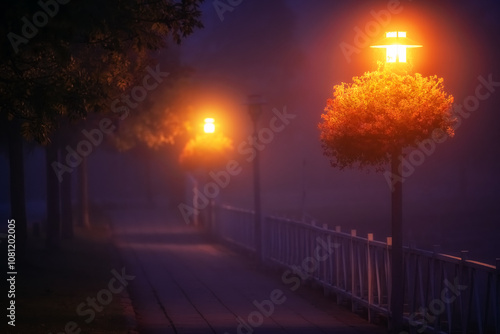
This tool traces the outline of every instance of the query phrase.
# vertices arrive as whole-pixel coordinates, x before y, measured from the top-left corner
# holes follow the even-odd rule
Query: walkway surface
[[[290,291],[290,285],[282,282],[280,273],[263,271],[247,258],[220,245],[209,241],[194,229],[182,223],[174,216],[152,211],[124,210],[112,212],[115,241],[124,259],[125,273],[128,277],[130,294],[141,334],[198,333],[202,334],[215,333],[227,334],[240,333],[283,333],[312,334],[327,333],[344,334],[367,333],[385,333],[384,329],[370,324],[363,319],[318,294],[314,295],[309,288],[301,287],[294,292]]]

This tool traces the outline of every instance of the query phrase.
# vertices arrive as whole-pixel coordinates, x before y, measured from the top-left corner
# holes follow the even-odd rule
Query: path
[[[115,242],[123,255],[126,274],[136,276],[130,283],[130,292],[141,334],[198,333],[202,334],[215,333],[225,334],[244,333],[285,333],[310,334],[331,333],[340,334],[385,333],[382,328],[369,324],[363,319],[347,310],[340,308],[333,302],[321,297],[306,298],[301,294],[290,290],[290,284],[286,285],[281,281],[280,274],[263,272],[243,256],[217,244],[212,243],[192,228],[176,221],[177,219],[157,212],[128,210],[113,212]]]

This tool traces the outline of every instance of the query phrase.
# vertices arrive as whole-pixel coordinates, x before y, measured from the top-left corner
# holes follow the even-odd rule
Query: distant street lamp
[[[258,260],[262,263],[263,262],[262,241],[262,225],[261,208],[260,189],[259,150],[255,150],[255,157],[253,161],[254,201],[254,227],[255,249]],[[258,121],[262,114],[262,107],[265,103],[263,99],[260,95],[254,94],[248,96],[248,111],[253,124],[253,139],[256,143],[258,140]]]
[[[206,133],[214,133],[215,131],[215,129],[214,118],[205,118],[204,131]]]
[[[188,160],[192,166],[193,170],[191,173],[191,179],[193,183],[193,203],[195,211],[194,216],[194,225],[199,227],[200,223],[199,214],[201,210],[200,205],[200,189],[198,180],[200,178],[204,181],[203,175],[200,171],[201,169],[206,168],[201,161],[196,161],[197,163],[193,164],[192,160],[198,160],[195,158],[185,158],[184,154],[182,154],[180,159],[181,161]],[[188,153],[193,154],[193,150],[202,144],[206,144],[208,138],[214,138],[215,128],[215,118],[205,118],[203,128],[204,135],[202,136],[197,135],[195,138],[190,141],[184,149],[183,153],[190,152]],[[211,226],[213,213],[214,199],[210,198],[209,201],[209,211],[207,224]],[[198,178],[196,176],[196,169],[198,172]]]
[[[185,206],[181,209],[184,219],[189,220],[190,215],[194,215],[194,222],[196,226],[200,225],[199,213],[206,208],[205,222],[204,226],[209,230],[213,227],[214,211],[215,198],[219,192],[220,188],[214,188],[213,185],[220,185],[212,182],[208,182],[209,170],[214,171],[227,163],[230,159],[233,148],[232,140],[223,134],[222,130],[217,124],[215,119],[211,117],[207,117],[202,120],[198,119],[195,124],[196,131],[193,137],[187,141],[179,157],[179,162],[182,168],[189,172],[193,187],[192,207]]]
[[[215,199],[210,197],[209,202],[209,206],[208,217],[205,228],[209,231],[211,231],[213,224]],[[215,122],[214,118],[205,118],[204,131],[207,134],[214,134],[215,132]]]

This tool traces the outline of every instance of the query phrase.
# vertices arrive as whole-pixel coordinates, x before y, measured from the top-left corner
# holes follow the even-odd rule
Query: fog
[[[273,118],[284,113],[291,115],[281,131],[275,133],[260,153],[261,187],[264,213],[335,226],[340,225],[343,231],[357,230],[361,237],[372,231],[379,241],[390,235],[390,188],[382,173],[354,169],[341,171],[331,167],[322,150],[317,127],[327,99],[332,97],[332,87],[376,68],[377,52],[365,46],[347,57],[341,48],[342,42],[356,46],[357,27],[364,32],[367,22],[377,22],[372,13],[387,10],[389,1],[316,1],[255,0],[246,1],[219,15],[211,0],[203,5],[204,29],[197,31],[178,47],[173,45],[166,52],[176,52],[182,65],[192,68],[190,99],[195,108],[212,111],[220,121],[218,129],[232,139],[235,150],[233,159],[239,162],[243,172],[234,176],[216,199],[217,203],[248,209],[253,209],[252,164],[237,148],[248,140],[252,127],[246,104],[248,94],[260,94],[267,100],[258,127],[269,127]],[[471,258],[490,263],[500,256],[500,206],[500,147],[499,117],[500,87],[494,86],[495,90],[465,119],[453,138],[441,144],[412,172],[403,184],[404,234],[405,243],[414,242],[419,248],[430,249],[438,243],[444,252],[455,255],[467,248]],[[398,14],[392,14],[380,31],[407,30],[409,37],[425,46],[413,54],[414,70],[423,74],[443,76],[446,89],[455,96],[455,103],[462,104],[468,96],[476,94],[476,88],[481,82],[479,77],[500,81],[499,60],[499,5],[492,1],[401,1]],[[174,146],[148,152],[142,149],[119,153],[102,145],[89,158],[89,196],[94,213],[106,220],[105,209],[114,206],[169,206],[175,209],[183,201],[188,201],[185,191],[190,187],[189,179],[178,165],[178,153],[184,142],[180,141]],[[29,224],[43,221],[45,206],[44,153],[40,147],[27,147],[26,152],[26,181]],[[2,211],[8,215],[8,173],[2,171],[1,186]],[[152,104],[161,104],[162,92],[154,93]],[[8,162],[3,154],[0,161],[3,171],[7,170]],[[70,175],[76,181],[76,172]]]
[[[327,98],[332,97],[332,86],[376,67],[374,49],[362,48],[347,59],[340,46],[344,42],[355,46],[356,26],[364,31],[366,24],[375,20],[371,12],[387,11],[388,1],[345,2],[319,1],[304,2],[298,1],[253,1],[242,3],[231,12],[226,11],[222,22],[210,2],[205,5],[206,29],[198,33],[183,46],[184,58],[197,69],[197,78],[205,83],[208,90],[214,85],[226,85],[236,102],[227,113],[251,124],[243,104],[246,94],[257,92],[266,96],[268,103],[264,110],[269,115],[261,120],[261,126],[267,126],[274,107],[280,110],[285,106],[288,112],[297,115],[282,132],[275,134],[274,139],[262,152],[261,162],[263,202],[266,213],[301,218],[303,214],[321,224],[341,225],[343,230],[357,229],[360,236],[373,231],[376,239],[384,240],[390,233],[390,191],[383,174],[372,171],[348,170],[340,171],[330,167],[327,158],[322,155],[317,126]],[[480,103],[478,110],[465,119],[453,138],[438,146],[403,184],[405,241],[415,241],[418,247],[431,250],[433,244],[440,244],[445,251],[456,254],[463,249],[469,249],[472,257],[491,262],[500,252],[496,242],[499,236],[500,211],[498,205],[500,180],[497,172],[499,164],[498,133],[499,117],[495,110],[500,97],[496,93]],[[465,1],[419,2],[401,2],[399,15],[394,14],[382,31],[406,29],[410,37],[425,46],[414,50],[414,70],[423,74],[443,76],[446,89],[455,96],[455,103],[462,104],[468,95],[474,95],[479,76],[498,78],[498,26],[492,2],[477,4]],[[240,207],[252,208],[251,163],[241,163],[245,170],[221,193],[219,201]],[[240,129],[234,138],[247,136],[252,129],[248,126]]]

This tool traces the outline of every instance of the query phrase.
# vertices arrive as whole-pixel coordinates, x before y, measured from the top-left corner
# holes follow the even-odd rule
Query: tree
[[[156,0],[145,2],[137,0],[124,0],[69,2],[47,0],[38,2],[23,0],[1,2],[0,7],[0,35],[8,37],[1,42],[0,55],[0,120],[17,131],[26,139],[33,139],[42,144],[49,144],[62,120],[73,121],[86,118],[89,112],[105,112],[109,110],[109,101],[139,80],[135,75],[151,61],[151,50],[157,50],[167,45],[168,37],[178,43],[202,23],[198,22],[200,0]],[[23,206],[16,202],[24,199],[20,177],[11,174],[11,187],[17,195],[11,197],[11,207],[18,211]],[[58,200],[58,185],[48,185],[48,216],[57,217],[58,204],[49,202]],[[49,162],[57,161],[57,148],[53,147],[47,150]],[[21,167],[22,161],[17,153],[10,165]],[[55,241],[48,247],[57,248],[57,235],[48,239]],[[20,228],[26,225],[25,219],[17,223]],[[57,182],[57,178],[48,176],[48,182]],[[14,149],[20,152],[20,145],[16,144]],[[10,143],[17,143],[11,135]],[[54,225],[55,232],[58,223],[56,218]]]
[[[189,129],[189,119],[192,112],[192,107],[184,100],[186,93],[190,88],[188,83],[189,79],[189,72],[174,61],[168,62],[162,67],[169,68],[168,76],[164,78],[162,84],[156,89],[148,94],[144,101],[134,109],[124,110],[118,117],[118,127],[111,138],[112,145],[119,151],[126,151],[141,145],[154,150],[158,149],[166,145],[171,145],[184,137]]]
[[[48,12],[40,3],[26,0],[0,4],[0,35],[9,37],[3,41],[0,53],[0,74],[1,112],[8,114],[10,119],[19,117],[23,122],[23,134],[42,143],[50,142],[50,135],[58,126],[61,116],[71,119],[82,119],[90,112],[109,111],[108,102],[114,97],[142,78],[136,78],[135,74],[146,66],[151,57],[150,50],[157,50],[167,45],[168,37],[178,43],[202,23],[198,22],[200,0],[165,1],[157,0],[145,2],[137,0],[123,0],[72,2],[63,6],[54,1],[46,1],[52,4],[52,14],[44,26],[38,28],[28,20],[41,16],[33,14]],[[27,38],[28,30],[33,32],[31,40]]]
[[[152,182],[154,178],[152,174],[153,160],[159,154],[169,156],[171,163],[177,165],[178,154],[182,144],[186,141],[189,129],[189,120],[193,112],[192,101],[192,87],[190,75],[191,70],[180,64],[180,55],[174,51],[167,54],[160,53],[157,58],[161,59],[160,68],[167,70],[161,83],[155,89],[150,91],[143,101],[128,110],[122,107],[119,114],[115,113],[117,128],[109,138],[112,146],[120,152],[134,150],[143,161],[144,183],[147,202],[153,205]],[[169,200],[173,203],[184,200],[183,191],[185,184],[179,169],[175,172],[175,167],[168,175],[170,189]]]
[[[410,68],[407,64],[396,63],[378,67],[378,71],[368,72],[359,77],[354,77],[351,84],[344,83],[334,86],[334,98],[328,100],[319,128],[321,132],[320,136],[325,155],[329,157],[332,166],[342,169],[349,167],[367,168],[373,165],[379,172],[389,161],[391,166],[391,192],[392,260],[392,269],[391,316],[392,330],[399,333],[402,325],[404,294],[402,231],[402,176],[401,163],[406,149],[410,149],[432,136],[453,136],[454,117],[451,113],[453,97],[445,92],[442,79],[435,76],[425,77],[420,74],[410,74]]]

